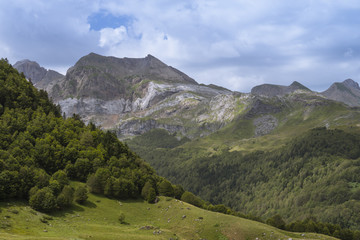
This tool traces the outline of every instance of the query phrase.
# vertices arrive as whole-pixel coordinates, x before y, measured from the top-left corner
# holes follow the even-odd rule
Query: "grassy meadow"
[[[32,209],[23,201],[0,202],[0,239],[59,239],[97,239],[101,240],[114,239],[203,239],[255,239],[272,239],[276,240],[301,239],[330,239],[330,237],[314,234],[289,233],[261,223],[223,214],[204,210],[172,198],[161,197],[159,203],[151,204],[140,200],[120,201],[97,195],[90,194],[88,199],[83,206],[75,203],[72,208],[52,214],[43,214]],[[126,216],[122,225],[118,219],[122,212]]]

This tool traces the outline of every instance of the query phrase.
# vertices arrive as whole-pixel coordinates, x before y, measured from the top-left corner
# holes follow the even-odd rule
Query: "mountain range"
[[[59,104],[66,116],[77,114],[84,120],[115,132],[119,138],[126,139],[128,146],[154,167],[157,173],[214,204],[224,204],[244,213],[268,218],[279,213],[287,222],[316,217],[319,221],[335,223],[347,228],[360,229],[360,219],[355,213],[360,206],[360,170],[358,142],[360,138],[360,91],[358,83],[350,79],[332,84],[325,92],[314,92],[297,81],[287,86],[268,84],[256,86],[248,93],[233,92],[220,86],[199,84],[191,78],[150,55],[140,59],[105,57],[92,53],[83,57],[62,76],[57,73],[58,78],[46,78],[48,71],[29,61],[22,61],[13,65],[38,87],[46,90],[55,103]]]
[[[140,135],[154,128],[162,128],[179,137],[187,137],[191,139],[208,135],[222,128],[239,116],[246,113],[247,118],[278,110],[269,105],[262,103],[268,99],[273,98],[279,101],[284,98],[310,98],[320,102],[325,102],[329,100],[339,101],[351,107],[360,107],[360,89],[358,84],[350,79],[331,85],[328,90],[321,93],[314,92],[296,81],[288,86],[265,84],[253,87],[250,93],[244,93],[234,92],[216,85],[207,85],[199,84],[193,79],[176,69],[149,55],[144,58],[124,58],[106,57],[92,53],[83,57],[72,67],[68,70],[65,76],[52,70],[47,70],[41,67],[35,62],[25,60],[17,62],[14,67],[24,74],[38,88],[46,90],[55,103],[59,104],[66,115],[78,114],[87,122],[92,122],[105,128],[115,130],[120,138],[125,138]],[[257,136],[272,131],[277,121],[272,119],[273,124],[253,134]],[[257,120],[263,125],[270,125],[261,120]]]

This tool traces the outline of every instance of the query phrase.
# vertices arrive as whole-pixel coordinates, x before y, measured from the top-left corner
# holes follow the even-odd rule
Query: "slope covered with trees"
[[[86,191],[79,189],[74,189],[69,186],[69,180],[87,181],[92,191],[121,199],[134,198],[140,197],[142,189],[146,182],[150,182],[157,192],[157,186],[162,179],[157,176],[152,169],[125,145],[117,139],[116,135],[110,132],[103,132],[92,124],[86,125],[76,116],[64,119],[61,116],[59,107],[50,102],[45,91],[37,90],[5,60],[0,60],[0,200],[15,198],[27,199],[32,207],[45,212],[69,206],[75,197],[76,201],[81,202],[86,200]]]
[[[193,192],[214,204],[224,204],[244,213],[259,216],[264,220],[278,214],[288,223],[299,220],[316,217],[317,221],[337,224],[345,228],[360,229],[360,220],[358,212],[360,208],[360,137],[355,128],[350,127],[343,130],[335,129],[317,128],[310,130],[291,140],[283,146],[273,150],[244,152],[232,151],[225,147],[210,153],[198,148],[199,145],[189,143],[169,149],[159,147],[152,150],[150,145],[138,145],[139,141],[145,144],[145,140],[135,139],[129,142],[130,146],[150,163],[161,175],[166,177],[173,182],[183,185],[185,189]],[[147,140],[150,144],[151,136],[147,136]]]

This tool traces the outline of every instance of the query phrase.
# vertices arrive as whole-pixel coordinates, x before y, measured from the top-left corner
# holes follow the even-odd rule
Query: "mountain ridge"
[[[225,126],[246,111],[252,110],[246,114],[248,118],[266,114],[261,98],[277,98],[282,99],[287,96],[292,96],[293,101],[306,101],[307,96],[315,95],[319,105],[322,98],[343,102],[351,106],[360,106],[360,101],[356,102],[357,91],[360,94],[359,85],[350,79],[344,81],[340,88],[335,86],[331,92],[327,91],[320,93],[312,91],[300,83],[295,81],[288,86],[269,84],[264,84],[253,87],[250,93],[240,93],[231,91],[220,86],[199,84],[195,80],[178,70],[165,64],[150,54],[143,58],[127,58],[105,57],[91,52],[77,61],[62,78],[49,81],[43,81],[50,97],[61,106],[66,115],[78,114],[87,122],[92,122],[105,128],[115,130],[120,138],[126,138],[142,134],[154,128],[163,128],[180,137],[188,137],[193,138],[205,136],[214,132]],[[267,133],[277,125],[275,120],[266,116],[258,123],[265,126],[262,122],[269,120],[274,123],[261,130],[255,135]],[[21,68],[21,61],[15,64],[20,71],[25,69],[24,75],[32,76],[31,68]],[[341,89],[348,89],[342,92]]]
[[[342,82],[337,82],[332,84],[328,89],[321,93],[321,94],[330,99],[337,101],[343,102],[352,107],[359,107],[360,105],[360,89],[359,84],[351,79],[347,79]]]
[[[155,168],[162,175],[194,192],[210,202],[223,203],[250,214],[270,217],[275,214],[280,214],[288,221],[301,221],[315,214],[323,221],[327,221],[360,230],[360,219],[351,213],[359,208],[360,180],[356,177],[360,166],[358,162],[359,151],[351,146],[357,146],[357,141],[360,137],[360,110],[325,96],[318,92],[308,91],[301,83],[295,82],[288,86],[267,85],[270,95],[233,92],[225,89],[197,84],[188,84],[152,79],[148,79],[133,75],[121,82],[124,91],[120,97],[88,95],[69,95],[59,92],[58,102],[66,113],[78,113],[81,118],[116,132],[118,137],[128,139],[127,144]],[[68,76],[74,77],[73,81],[74,93],[81,92],[81,79],[87,78],[86,84],[95,83],[110,79],[109,83],[119,83],[114,75],[108,76],[112,71],[110,66],[107,72],[99,67],[82,64],[69,70]],[[342,94],[351,92],[357,85],[349,80],[344,83],[335,84],[335,91]],[[342,148],[349,154],[339,156],[327,150]],[[317,155],[317,149],[326,149]],[[159,133],[157,127],[166,130]],[[62,91],[60,82],[57,91]],[[345,129],[345,134],[338,129]]]

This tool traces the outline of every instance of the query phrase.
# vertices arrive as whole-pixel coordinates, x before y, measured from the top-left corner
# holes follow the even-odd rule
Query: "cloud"
[[[145,1],[139,0],[100,0],[54,1],[36,0],[32,1],[18,0],[8,1],[0,0],[4,7],[0,9],[0,21],[8,23],[0,25],[0,54],[5,55],[12,61],[29,58],[49,67],[63,68],[72,65],[82,56],[92,52],[120,57],[143,57],[150,54],[186,73],[200,82],[222,85],[234,90],[249,91],[254,84],[268,82],[288,85],[296,79],[311,88],[326,89],[333,81],[340,81],[349,77],[356,79],[360,74],[359,64],[360,34],[358,27],[360,23],[360,4],[355,0],[344,1],[310,0],[293,1],[279,0],[270,1],[266,0],[228,0],[224,1],[206,0],[186,0],[182,1],[154,0]]]
[[[124,40],[127,36],[127,31],[125,27],[124,26],[120,26],[120,27],[114,29],[110,28],[104,28],[100,30],[100,35],[99,46],[102,47],[112,47],[116,46]]]
[[[5,23],[0,25],[0,41],[9,48],[7,57],[13,62],[19,60],[27,58],[37,61],[44,66],[54,68],[69,67],[79,58],[92,50],[95,51],[98,49],[97,45],[99,33],[93,31],[89,31],[89,25],[87,21],[88,12],[92,12],[93,6],[86,1],[24,1],[18,0],[10,1],[0,0],[1,6],[4,6],[0,10],[0,22]]]

